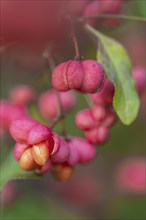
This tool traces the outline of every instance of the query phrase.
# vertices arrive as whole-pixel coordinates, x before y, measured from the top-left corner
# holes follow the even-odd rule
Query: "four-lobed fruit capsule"
[[[105,77],[103,68],[102,67],[97,61],[93,60],[87,60],[79,61],[75,60],[71,60],[66,62],[62,63],[55,68],[52,74],[52,83],[55,89],[56,89],[60,91],[67,91],[71,89],[73,89],[77,90],[81,92],[92,93],[94,93],[101,89],[103,85]]]

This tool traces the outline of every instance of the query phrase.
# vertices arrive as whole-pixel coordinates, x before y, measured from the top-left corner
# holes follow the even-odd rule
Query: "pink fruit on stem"
[[[109,129],[105,127],[104,127],[100,126],[102,127],[97,127],[85,132],[86,138],[88,139],[90,143],[95,144],[99,144],[99,145],[103,144],[108,140],[110,133],[109,134]]]
[[[98,105],[108,106],[112,105],[114,93],[115,91],[114,87],[111,81],[107,79],[106,79],[102,88],[101,91],[98,92],[91,95],[92,98],[94,102]]]
[[[112,13],[119,12],[119,11],[121,8],[123,1],[124,0],[115,0],[117,1],[113,0],[102,0],[100,4],[100,6],[102,13]]]
[[[101,13],[100,1],[94,0],[96,1],[89,2],[86,6],[83,13],[84,16],[92,16],[97,15]],[[86,21],[88,22],[88,23],[92,25],[95,25],[96,24],[98,19],[90,19]]]
[[[100,90],[102,87],[104,83],[105,76],[104,71],[102,67],[97,61],[93,60],[84,60],[83,62],[82,60],[82,65],[84,72],[83,80],[82,85],[80,89],[80,91],[88,93],[94,93]]]
[[[92,109],[92,113],[93,117],[95,120],[100,122],[101,121],[105,118],[106,118],[107,111],[105,107],[101,105],[93,105]]]
[[[113,110],[109,109],[108,108],[107,113],[105,118],[102,122],[102,125],[105,127],[113,127],[111,126],[115,125],[116,121],[117,123],[117,118],[116,114]]]
[[[14,119],[10,125],[9,130],[11,135],[14,139],[17,142],[27,144],[28,142],[28,136],[29,132],[33,127],[34,126],[40,124],[37,121],[29,117],[20,117],[15,120]]]
[[[54,87],[55,88],[60,91],[66,91],[70,89],[75,89],[82,92],[90,93],[94,93],[102,88],[104,82],[105,74],[104,76],[104,71],[102,67],[97,61],[93,60],[78,61],[74,60],[71,60],[61,64],[54,69],[52,76],[52,83]]]
[[[52,155],[56,153],[57,153],[58,150],[60,146],[60,139],[58,135],[56,133],[52,132],[52,136],[50,138],[49,136],[48,142],[48,146],[50,151],[50,155]]]
[[[2,134],[3,134],[8,130],[9,126],[13,120],[14,120],[22,116],[25,116],[26,114],[26,109],[22,106],[14,104],[6,100],[0,100],[0,123]]]
[[[77,137],[72,137],[69,142],[70,154],[68,160],[69,163],[73,165],[77,163],[87,163],[92,160],[93,160],[96,154],[96,152],[95,147],[91,144],[85,139]],[[74,152],[75,150],[76,152],[76,153]]]
[[[53,119],[57,117],[59,113],[58,105],[59,105],[57,96],[55,90],[52,89],[45,92],[39,97],[39,101],[38,103],[40,111],[45,118]],[[68,92],[57,92],[59,93],[58,95],[60,96],[61,106],[64,112],[66,112],[70,110],[74,107],[76,103],[76,99],[75,95],[71,92],[70,91]]]
[[[50,158],[50,160],[54,163],[63,163],[63,162],[67,161],[67,160],[69,156],[69,152],[70,154],[68,144],[63,138],[60,138],[60,146],[57,152],[53,154]]]
[[[35,97],[35,93],[33,89],[29,86],[25,85],[20,85],[12,89],[10,93],[10,97],[13,103],[19,104],[21,105],[25,105],[32,101],[32,99],[33,101]]]
[[[86,109],[84,110],[83,110],[77,113],[75,118],[75,122],[78,127],[83,130],[88,130],[94,128],[96,125],[93,117],[92,112],[90,109]]]
[[[28,144],[33,145],[34,145],[41,142],[46,140],[51,136],[51,132],[50,128],[47,127],[47,126],[39,124],[37,124],[33,126],[29,132],[28,135],[27,139],[28,143]]]
[[[66,91],[70,90],[69,86],[67,85],[63,77],[63,72],[65,71],[66,67],[66,62],[59,64],[54,70],[52,74],[52,84],[54,88],[60,91]]]
[[[79,163],[80,161],[80,154],[78,150],[79,149],[77,149],[72,145],[72,141],[70,141],[69,144],[69,150],[70,152],[68,160],[67,160],[70,165],[75,165]]]
[[[52,83],[54,87],[55,88],[60,91],[66,91],[70,89],[79,89],[81,86],[83,78],[83,70],[80,62],[75,60],[69,60],[69,61],[62,63],[55,68],[52,75]]]
[[[141,94],[145,91],[143,90],[146,90],[146,69],[142,67],[138,66],[136,66],[135,68],[134,66],[132,73],[134,78],[136,82],[136,87],[139,94]]]

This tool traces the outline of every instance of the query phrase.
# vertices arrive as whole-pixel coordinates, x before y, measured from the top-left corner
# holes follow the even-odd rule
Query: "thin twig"
[[[75,51],[75,59],[80,60],[81,60],[81,57],[78,44],[77,38],[75,32],[75,22],[72,18],[71,23],[71,34],[70,34],[74,45]]]
[[[58,109],[58,115],[56,119],[54,120],[50,126],[53,129],[55,125],[59,122],[61,122],[62,128],[62,135],[66,137],[66,132],[65,123],[64,119],[65,117],[61,101],[61,98],[59,92],[55,89],[54,88],[57,99]],[[56,65],[55,66],[55,62],[52,54],[50,54],[50,52],[46,50],[43,55],[44,55],[45,58],[47,58],[51,71],[53,71]]]
[[[93,102],[89,94],[85,94],[84,96],[87,103],[90,109],[93,105]]]
[[[132,21],[142,22],[146,22],[146,19],[141,17],[133,16],[126,15],[120,14],[122,15],[116,14],[97,14],[99,15],[87,16],[83,16],[78,18],[78,21],[82,21],[81,22],[85,20],[98,18],[100,19],[104,18],[106,19],[111,18],[120,19]]]

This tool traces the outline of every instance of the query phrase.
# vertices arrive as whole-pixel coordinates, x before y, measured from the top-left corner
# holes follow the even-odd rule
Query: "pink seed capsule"
[[[83,71],[82,66],[80,62],[75,60],[72,60],[65,62],[57,66],[54,70],[52,74],[52,83],[54,87],[55,88],[60,91],[68,91],[70,89],[79,89],[81,86],[83,79]]]
[[[62,163],[66,161],[67,161],[67,160],[69,156],[69,150],[68,143],[62,138],[60,138],[60,146],[58,150],[55,154],[50,157],[50,158],[53,163]]]
[[[60,138],[56,133],[52,133],[52,135],[47,139],[49,151],[50,151],[50,155],[55,155],[53,154],[57,153],[58,149],[59,151],[60,143]]]
[[[66,67],[66,62],[60,64],[56,67],[55,68],[52,74],[52,84],[54,88],[60,91],[68,91],[70,88],[69,87],[66,83],[63,76],[63,72],[65,71]]]
[[[14,147],[14,151],[13,154],[14,152],[14,157],[16,160],[20,160],[20,158],[25,150],[26,149],[30,147],[29,145],[17,143],[16,144]]]
[[[77,113],[75,118],[75,122],[78,127],[83,130],[88,130],[94,128],[96,125],[94,119],[92,115],[92,111],[90,109],[87,109],[83,110]]]
[[[56,94],[55,90],[51,89],[53,90],[49,90],[42,94],[39,98],[39,103],[38,103],[40,111],[45,118],[53,119],[57,117],[59,113],[59,106],[58,108],[59,103],[58,98]],[[58,94],[60,98],[61,104],[64,112],[68,112],[70,110],[75,106],[76,102],[76,98],[74,94],[75,93],[69,92],[57,92],[60,94]]]
[[[46,140],[51,136],[51,132],[50,128],[47,127],[47,126],[39,124],[37,124],[33,126],[30,130],[28,134],[28,142],[30,145],[34,145],[38,143],[42,142]]]
[[[70,153],[69,155],[68,162],[70,165],[74,165],[79,163],[80,161],[80,154],[77,147],[75,145],[74,147],[73,139],[70,139],[72,140],[68,142],[69,149]]]
[[[83,82],[83,79],[84,75],[82,66],[80,61],[73,60],[69,60],[71,61],[66,62],[66,68],[64,72],[63,71],[63,76],[66,84],[68,85],[70,89],[79,89],[81,86]]]
[[[102,67],[97,61],[93,60],[86,60],[82,61],[82,66],[84,71],[84,75],[82,85],[79,90],[83,92],[90,93],[94,93],[100,90],[102,87],[104,83],[105,76],[104,71]]]
[[[20,85],[11,90],[10,95],[10,97],[13,103],[22,105],[26,105],[27,104],[33,100],[34,100],[35,96],[35,93],[33,89],[29,86],[25,85]]]
[[[91,95],[92,98],[94,102],[98,105],[108,106],[112,105],[114,93],[115,91],[114,87],[111,81],[107,79],[106,79],[104,83],[103,88],[102,87],[101,91],[98,92]]]
[[[136,86],[137,90],[139,93],[140,94],[142,94],[146,88],[146,70],[142,67],[137,66],[135,67],[134,68],[132,73],[134,78],[136,82]]]
[[[29,132],[33,127],[34,126],[40,124],[37,121],[29,117],[21,117],[17,119],[12,121],[11,125],[10,123],[10,127],[9,129],[10,133],[16,142],[27,144],[28,142],[28,136]]]
[[[94,119],[98,122],[99,122],[105,119],[107,114],[107,111],[105,107],[101,105],[93,105],[92,110],[92,114]]]
[[[97,15],[101,13],[100,1],[99,1],[94,0],[94,1],[88,3],[90,4],[87,4],[84,10],[83,15],[86,16],[92,16]],[[91,19],[87,20],[88,23],[92,25],[95,25],[99,19]]]
[[[14,120],[22,116],[25,116],[26,114],[26,109],[22,106],[14,104],[6,100],[0,100],[0,121],[1,131],[4,133],[8,130],[9,126],[13,120]]]
[[[94,146],[85,139],[76,137],[72,137],[74,138],[71,138],[70,143],[69,141],[70,149],[72,148],[72,150],[71,149],[70,154],[68,158],[68,162],[72,164],[79,163],[87,163],[92,160],[93,160],[96,154],[96,151]],[[73,150],[78,152],[77,153],[76,156],[73,152]]]
[[[121,8],[123,0],[115,0],[117,1],[109,0],[105,0],[100,2],[102,3],[100,5],[102,13],[112,13],[119,12]]]
[[[115,125],[117,121],[117,117],[115,112],[114,111],[109,109],[108,111],[107,109],[107,114],[105,118],[102,122],[102,126],[105,127],[109,127],[107,128],[114,126]]]
[[[109,129],[105,127],[99,127],[95,128],[91,130],[85,132],[86,138],[93,144],[100,144],[100,145],[105,143],[108,139],[110,134],[109,131]]]

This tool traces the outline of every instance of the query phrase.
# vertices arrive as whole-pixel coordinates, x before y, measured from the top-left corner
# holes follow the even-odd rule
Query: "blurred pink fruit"
[[[130,193],[137,194],[141,194],[146,193],[146,160],[142,158],[130,158],[120,164],[119,165],[116,171],[115,176],[116,183],[118,188],[119,188],[123,191]]]
[[[34,91],[30,86],[24,85],[20,85],[12,89],[10,93],[10,97],[13,103],[23,105],[25,106],[26,105],[30,102],[34,100],[35,96],[35,92]]]
[[[59,101],[56,93],[55,90],[52,89],[45,92],[40,95],[38,104],[39,106],[40,111],[45,118],[48,119],[54,119],[58,116],[59,112]],[[60,99],[62,107],[64,112],[68,112],[70,110],[75,107],[76,103],[76,99],[75,95],[71,92],[59,92]]]

